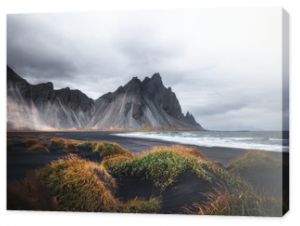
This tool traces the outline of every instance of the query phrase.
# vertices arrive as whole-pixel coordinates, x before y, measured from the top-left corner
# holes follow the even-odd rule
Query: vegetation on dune
[[[102,161],[103,166],[108,167],[110,165],[114,165],[119,164],[125,161],[132,159],[135,156],[131,155],[133,156],[121,155],[114,155],[116,156],[107,157],[103,160]]]
[[[229,170],[233,173],[235,173],[241,175],[249,170],[253,170],[254,169],[262,171],[267,169],[267,170],[271,167],[280,167],[281,165],[281,160],[280,162],[278,158],[275,158],[272,154],[260,151],[250,151],[245,154],[231,161],[228,166],[228,170]]]
[[[282,216],[282,198],[280,193],[282,184],[279,178],[281,174],[281,158],[280,158],[272,153],[268,153],[257,151],[250,151],[245,154],[231,161],[226,170],[231,174],[245,181],[247,185],[235,190],[234,192],[230,192],[225,189],[210,193],[207,194],[209,200],[208,202],[196,205],[197,211],[191,212],[194,213],[209,215],[236,215],[259,216]]]
[[[56,149],[63,150],[68,152],[83,151],[89,150],[96,153],[99,153],[100,157],[102,158],[119,155],[132,156],[132,153],[122,147],[118,144],[110,142],[102,141],[84,141],[71,139],[57,138],[50,138],[51,143],[50,145],[51,149],[55,150]]]
[[[38,144],[34,144],[28,148],[28,151],[35,152],[47,153],[49,152],[48,148],[42,145],[37,143]]]
[[[30,136],[26,137],[8,137],[8,150],[24,150],[35,152],[63,151],[69,153],[92,152],[100,156],[100,162],[93,162],[81,159],[76,155],[70,154],[66,157],[52,162],[48,165],[36,171],[22,180],[8,186],[8,209],[84,211],[137,212],[151,213],[163,211],[165,199],[163,195],[169,192],[176,193],[180,186],[184,187],[196,182],[197,186],[202,186],[198,190],[205,199],[201,199],[197,197],[189,198],[194,200],[198,198],[198,204],[177,205],[181,208],[186,206],[187,213],[211,215],[233,215],[278,216],[282,215],[282,199],[280,191],[281,182],[278,178],[282,169],[282,161],[279,155],[255,151],[251,151],[230,162],[226,169],[210,161],[197,149],[179,145],[171,146],[160,146],[136,155],[116,143],[78,140],[37,136]],[[147,186],[151,187],[149,194],[144,196],[134,192],[131,196],[123,197],[121,188],[130,189],[131,183],[139,180],[147,182]],[[183,175],[191,175],[194,177],[188,179]],[[141,189],[145,189],[142,182]],[[116,183],[121,179],[120,185]],[[152,187],[157,190],[152,192]],[[159,199],[152,196],[159,196]]]
[[[209,201],[203,204],[195,205],[196,211],[187,210],[187,213],[190,213],[204,215],[228,215],[251,216],[282,216],[282,207],[280,199],[272,197],[265,196],[259,195],[250,190],[244,190],[239,192],[233,193],[223,192],[211,193],[207,194]]]
[[[44,210],[79,211],[93,211],[126,212],[158,212],[160,208],[160,203],[159,199],[153,198],[146,200],[136,199],[128,201],[124,203],[119,200],[115,195],[117,187],[116,180],[109,175],[101,164],[84,160],[74,155],[69,156],[53,162],[41,169],[36,171],[31,175],[20,181],[9,186],[8,193],[9,204],[8,208],[13,209]]]
[[[129,157],[129,158],[133,156],[133,154],[119,145],[119,144],[108,142],[96,142],[92,144],[93,148],[93,152],[98,152],[101,158],[105,158],[117,156],[124,156]]]
[[[24,139],[24,144],[26,147],[30,147],[36,144],[37,144],[38,140],[30,137],[31,138]]]
[[[8,136],[7,139],[7,150],[10,151],[18,151],[23,149],[27,149],[31,146],[37,143],[37,141],[33,139],[32,140],[30,136],[29,138],[25,137],[13,136]]]
[[[276,195],[281,195],[282,187],[281,177],[282,173],[282,162],[281,157],[273,153],[269,153],[257,151],[250,151],[245,154],[230,162],[227,169],[231,173],[241,178],[246,181],[256,189],[257,191],[269,194]]]
[[[203,180],[210,183],[216,183],[219,179],[228,185],[239,185],[240,182],[232,177],[225,171],[204,158],[202,154],[198,153],[193,149],[177,145],[175,146],[167,146],[155,147],[149,151],[136,156],[131,159],[123,161],[110,162],[105,165],[111,174],[116,177],[129,176],[139,177],[152,182],[154,186],[162,190],[164,190],[175,182],[178,176],[179,176],[184,172],[189,170],[194,173]]]
[[[38,146],[40,150],[44,150],[48,149],[49,152],[56,151],[63,151],[69,153],[75,153],[79,151],[90,151],[99,154],[102,159],[107,159],[111,157],[121,156],[125,156],[129,158],[133,156],[131,152],[125,149],[118,144],[110,142],[102,141],[86,141],[70,139],[67,139],[59,137],[32,136],[26,136],[24,137],[8,137],[7,144],[9,150],[13,150],[13,149],[17,150],[21,149],[26,150],[33,150],[31,149],[37,150]]]
[[[73,144],[66,144],[64,147],[64,151],[68,152],[69,153],[77,152],[78,150],[77,146]]]
[[[147,201],[139,199],[135,198],[137,199],[130,200],[122,205],[122,212],[129,213],[154,213],[159,211],[160,207],[160,200],[157,198],[151,198],[148,200]]]
[[[64,144],[65,144],[64,140],[66,139],[60,138],[54,138],[56,137],[48,139],[50,140],[49,149],[52,151],[63,150],[64,148]]]
[[[38,179],[50,189],[52,195],[56,197],[60,210],[79,211],[113,211],[118,205],[118,201],[113,194],[116,187],[115,181],[105,170],[101,165],[91,162],[86,161],[74,156],[70,156],[70,157],[53,162],[48,166],[38,172]]]

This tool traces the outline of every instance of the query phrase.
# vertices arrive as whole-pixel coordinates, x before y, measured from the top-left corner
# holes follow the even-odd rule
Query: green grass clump
[[[93,148],[93,143],[88,141],[78,141],[76,145],[77,149],[80,151],[92,150]]]
[[[133,156],[133,154],[119,145],[119,144],[108,142],[102,141],[104,142],[92,141],[85,141],[69,139],[55,137],[53,138],[49,138],[50,142],[49,146],[50,150],[61,150],[70,153],[80,151],[91,151],[99,154],[102,159],[110,158],[111,157],[120,155],[129,157]]]
[[[238,182],[229,175],[229,174],[209,161],[200,156],[202,154],[196,154],[193,149],[180,146],[163,146],[161,147],[156,147],[149,151],[125,161],[112,162],[105,165],[111,174],[117,177],[130,176],[142,178],[146,180],[150,180],[157,188],[164,190],[175,182],[178,177],[185,171],[190,171],[194,173],[203,180],[210,183],[214,183],[219,179],[224,180],[225,183]]]
[[[58,160],[53,162],[49,165],[38,172],[38,177],[41,182],[47,186],[51,193],[56,199],[60,210],[69,211],[114,211],[119,205],[119,201],[114,197],[113,192],[116,188],[115,180],[110,176],[102,166],[93,162],[86,161],[74,156],[70,156],[70,157]]]
[[[149,200],[135,199],[125,202],[121,202],[115,195],[117,188],[116,180],[110,176],[101,164],[96,163],[84,160],[74,155],[69,156],[52,162],[45,167],[29,175],[22,180],[9,185],[8,188],[8,209],[35,210],[83,211],[97,211],[146,213],[155,212],[159,212],[160,208],[160,200],[157,198],[150,198]]]
[[[125,161],[129,160],[133,158],[133,156],[121,155],[114,155],[116,156],[107,157],[101,162],[103,166],[108,167],[109,165],[113,165],[118,164]]]
[[[133,155],[129,151],[123,148],[118,144],[107,142],[95,142],[93,145],[93,152],[98,152],[101,158],[105,158],[114,156],[121,155],[130,157]]]
[[[148,200],[143,200],[139,199],[135,198],[137,199],[130,200],[122,205],[122,212],[129,213],[155,213],[159,212],[160,208],[160,200],[156,198],[151,198]]]
[[[62,138],[50,138],[49,141],[50,139],[50,144],[49,146],[50,150],[56,151],[59,150],[63,150],[65,145],[64,139]]]
[[[251,216],[282,216],[282,207],[280,199],[272,197],[265,196],[259,195],[250,190],[246,190],[234,193],[214,193],[206,194],[209,196],[209,200],[207,203],[199,205],[195,205],[197,209],[196,213],[203,215],[226,215]]]
[[[46,150],[53,152],[60,151],[70,153],[74,153],[84,151],[90,151],[99,154],[102,160],[106,160],[113,157],[120,156],[126,156],[128,159],[134,155],[132,153],[118,144],[110,142],[104,141],[86,141],[70,139],[67,139],[59,137],[34,136],[27,136],[23,137],[13,136],[8,136],[7,140],[7,144],[8,150],[17,150],[42,151],[46,152]]]

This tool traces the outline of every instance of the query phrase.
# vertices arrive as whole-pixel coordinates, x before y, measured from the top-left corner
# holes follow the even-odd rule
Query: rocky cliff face
[[[195,120],[189,112],[184,116],[175,94],[171,89],[164,86],[160,75],[156,72],[151,78],[147,77],[142,81],[135,77],[130,80],[125,86],[121,86],[115,91],[104,95],[94,101],[79,90],[72,90],[67,88],[55,90],[51,82],[34,85],[30,84],[8,67],[7,70],[8,102],[8,129],[82,129],[110,130],[117,129],[174,129],[201,130],[202,128]]]
[[[172,92],[171,88],[167,88],[163,85],[160,74],[156,73],[151,78],[147,77],[142,81],[135,77],[124,86],[119,87],[115,92],[104,95],[95,101],[95,105],[96,111],[93,118],[90,123],[90,127],[95,128],[111,128],[146,129],[201,129],[201,127],[189,113],[185,116],[183,114],[179,103],[174,92]]]
[[[26,80],[17,75],[13,70],[8,67],[7,70],[7,91],[8,129],[73,129],[84,128],[92,118],[95,109],[94,105],[94,101],[79,90],[72,90],[68,88],[54,90],[52,82],[45,83],[34,85],[29,84]]]

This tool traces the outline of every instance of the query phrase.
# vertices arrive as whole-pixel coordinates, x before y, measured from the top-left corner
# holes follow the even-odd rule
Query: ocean
[[[225,147],[229,148],[250,149],[267,151],[286,152],[289,150],[289,136],[288,132],[274,131],[186,131],[182,132],[182,131],[167,132],[138,132],[118,133],[113,135],[125,137],[157,139],[167,141],[175,142],[177,143],[193,145],[209,147]]]

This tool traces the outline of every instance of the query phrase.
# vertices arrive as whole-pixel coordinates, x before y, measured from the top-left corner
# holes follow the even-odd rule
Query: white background
[[[300,53],[299,49],[300,31],[300,0],[208,0],[204,1],[198,0],[149,0],[145,1],[141,0],[112,0],[108,1],[100,0],[85,0],[81,1],[69,0],[51,0],[46,1],[36,0],[0,0],[0,83],[0,98],[1,102],[0,111],[1,116],[0,125],[1,138],[0,159],[0,225],[37,225],[41,226],[84,225],[152,225],[205,225],[228,225],[232,226],[237,225],[241,226],[254,225],[292,225],[299,224],[300,210],[299,204],[300,198],[300,181],[299,177],[300,171],[300,149],[299,128],[300,124],[299,120],[300,110],[298,97],[300,93],[299,85],[300,65]],[[28,212],[6,211],[6,101],[6,13],[15,13],[48,12],[87,11],[91,10],[96,11],[109,9],[113,10],[136,9],[160,9],[183,8],[238,7],[251,7],[275,6],[284,7],[290,15],[290,123],[290,129],[291,133],[290,142],[290,170],[291,168],[290,177],[291,182],[290,197],[290,211],[282,218],[231,217],[205,216],[165,215],[127,214],[78,213],[38,212]]]

